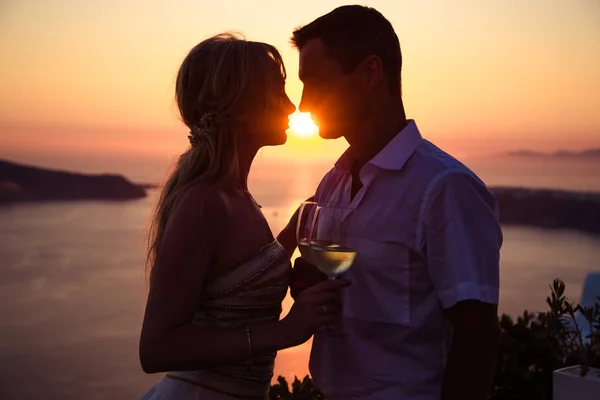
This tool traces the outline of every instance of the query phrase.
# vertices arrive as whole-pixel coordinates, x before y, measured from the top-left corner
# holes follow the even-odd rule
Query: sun
[[[289,116],[289,124],[290,132],[297,136],[302,137],[310,137],[316,135],[318,132],[318,127],[311,118],[309,113],[295,112]]]

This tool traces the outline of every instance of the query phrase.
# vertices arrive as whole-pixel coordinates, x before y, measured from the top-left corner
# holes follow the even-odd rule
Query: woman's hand
[[[341,310],[340,293],[341,289],[350,285],[351,281],[344,279],[337,279],[335,280],[327,280],[316,284],[304,290],[297,298],[292,308],[289,313],[281,322],[284,328],[284,333],[291,342],[292,346],[300,345],[308,340],[319,327],[335,324],[339,319]]]
[[[327,280],[327,276],[317,269],[318,268],[302,257],[295,258],[294,267],[291,272],[290,287],[290,294],[293,299],[296,299],[302,291],[320,282]]]

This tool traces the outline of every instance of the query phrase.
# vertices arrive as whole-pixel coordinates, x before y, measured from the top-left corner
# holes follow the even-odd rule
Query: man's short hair
[[[304,26],[293,31],[291,42],[300,51],[311,39],[321,39],[331,57],[338,61],[344,73],[352,73],[358,65],[370,55],[375,55],[380,58],[389,81],[391,94],[401,96],[401,78],[402,56],[398,38],[390,22],[379,12],[373,8],[359,5],[348,5],[339,7]]]

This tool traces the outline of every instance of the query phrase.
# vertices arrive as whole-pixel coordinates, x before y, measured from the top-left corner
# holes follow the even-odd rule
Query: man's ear
[[[362,63],[362,69],[364,76],[364,81],[366,86],[370,88],[374,88],[378,86],[383,78],[384,73],[383,64],[381,58],[375,55],[369,55]]]

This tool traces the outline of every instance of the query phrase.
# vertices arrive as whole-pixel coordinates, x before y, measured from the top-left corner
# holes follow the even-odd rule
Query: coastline
[[[0,204],[9,204],[95,200],[106,201],[124,201],[146,198],[150,192],[155,190],[160,186],[155,183],[133,183],[123,176],[115,174],[87,174],[41,168],[0,160]],[[498,201],[500,213],[500,222],[505,225],[538,227],[546,229],[571,229],[595,235],[600,234],[600,192],[588,192],[503,186],[489,187]]]

